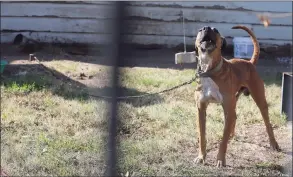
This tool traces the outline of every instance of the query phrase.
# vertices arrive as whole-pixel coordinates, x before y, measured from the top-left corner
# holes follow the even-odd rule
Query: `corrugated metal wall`
[[[273,19],[270,28],[264,28],[255,15],[260,12],[270,12],[275,13],[292,12],[292,2],[187,2],[156,2],[152,1],[148,2],[133,1],[128,3],[127,8],[128,12],[126,22],[129,25],[125,33],[127,43],[148,45],[149,44],[155,44],[171,46],[175,46],[183,42],[183,37],[181,11],[184,11],[186,26],[187,43],[193,45],[197,30],[203,26],[207,25],[216,27],[220,31],[222,35],[229,38],[236,36],[248,36],[243,30],[234,30],[230,28],[237,24],[243,24],[253,29],[261,44],[283,44],[292,43],[292,17],[279,18]],[[16,35],[21,33],[35,39],[45,42],[87,43],[104,44],[108,43],[109,29],[109,21],[112,17],[111,11],[113,2],[105,2],[101,1],[91,2],[46,2],[1,2],[1,43],[11,42]],[[229,44],[232,41],[228,40]]]

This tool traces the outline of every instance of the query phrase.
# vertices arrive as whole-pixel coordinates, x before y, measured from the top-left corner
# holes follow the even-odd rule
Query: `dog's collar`
[[[199,65],[198,70],[198,71],[197,73],[199,77],[209,77],[213,74],[219,71],[220,71],[221,68],[223,64],[223,59],[222,57],[219,63],[218,63],[216,67],[212,69],[207,71],[208,72],[203,72],[200,67]]]

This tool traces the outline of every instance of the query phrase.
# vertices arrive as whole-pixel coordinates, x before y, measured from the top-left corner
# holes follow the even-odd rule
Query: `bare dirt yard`
[[[100,55],[70,55],[56,49],[35,53],[40,61],[28,61],[28,55],[18,53],[2,54],[10,63],[1,77],[1,167],[9,176],[21,176],[25,175],[36,176],[52,175],[69,176],[91,176],[104,175],[106,164],[105,157],[107,141],[107,121],[109,117],[109,101],[100,98],[91,96],[87,94],[109,96],[110,78],[111,67],[106,64],[107,57]],[[209,105],[207,113],[207,165],[195,165],[193,161],[197,154],[197,138],[195,120],[197,112],[193,95],[196,85],[194,83],[164,94],[148,96],[136,99],[123,100],[119,102],[119,118],[118,137],[119,147],[118,160],[119,172],[122,176],[127,173],[132,176],[160,176],[167,175],[177,176],[181,175],[202,176],[218,175],[223,176],[281,176],[291,174],[292,152],[292,126],[280,112],[281,96],[281,78],[276,76],[278,69],[261,65],[257,68],[267,69],[261,74],[265,82],[266,94],[269,105],[269,111],[276,138],[281,148],[281,152],[270,151],[268,138],[262,118],[258,109],[251,97],[240,97],[237,107],[237,115],[236,136],[229,142],[227,154],[227,167],[220,169],[215,167],[218,144],[222,137],[223,127],[223,112],[220,105]],[[174,52],[162,51],[138,51],[134,54],[127,57],[133,62],[127,66],[121,66],[119,78],[121,85],[122,95],[136,95],[159,91],[175,86],[192,78],[195,72],[192,65],[179,67],[172,64],[174,57]]]

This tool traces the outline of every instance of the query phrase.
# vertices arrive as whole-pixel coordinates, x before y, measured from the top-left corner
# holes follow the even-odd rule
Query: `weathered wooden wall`
[[[231,39],[236,36],[248,36],[244,31],[231,29],[231,27],[237,24],[243,24],[253,29],[261,44],[282,44],[292,43],[292,17],[279,18],[273,19],[270,28],[264,28],[255,15],[261,12],[281,13],[286,12],[292,12],[292,2],[187,2],[189,1],[181,2],[156,2],[152,1],[148,2],[132,1],[127,4],[127,8],[128,12],[126,22],[129,26],[125,32],[126,42],[130,43],[146,45],[153,44],[166,45],[170,47],[183,43],[181,11],[184,11],[186,26],[187,43],[192,45],[198,29],[205,25],[214,26],[220,31],[222,35]],[[113,2],[94,1],[90,2],[1,2],[1,43],[11,43],[16,35],[21,33],[37,40],[45,42],[78,43],[84,43],[105,44],[109,42],[110,21],[113,16]],[[227,41],[231,44],[231,40]]]

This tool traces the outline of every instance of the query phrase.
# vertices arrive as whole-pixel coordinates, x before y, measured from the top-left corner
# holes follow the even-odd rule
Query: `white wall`
[[[268,28],[264,28],[257,18],[255,14],[262,12],[280,13],[287,12],[292,12],[292,2],[205,2],[177,2],[157,2],[153,1],[147,2],[133,1],[128,3],[127,7],[128,13],[126,22],[129,26],[125,32],[126,41],[129,43],[142,44],[160,44],[170,46],[175,46],[183,42],[182,30],[181,11],[184,11],[186,22],[186,27],[187,43],[193,45],[197,30],[203,26],[207,25],[216,27],[224,37],[247,36],[246,32],[239,30],[233,30],[231,27],[238,24],[243,24],[253,29],[261,44],[277,44],[281,45],[289,43],[292,44],[292,16],[290,17],[272,19],[272,25]],[[62,2],[58,3],[50,2],[1,2],[1,43],[10,43],[17,34],[21,33],[30,37],[44,42],[87,43],[104,44],[109,42],[110,21],[113,16],[112,9],[113,9],[112,2],[94,1],[96,2]]]

